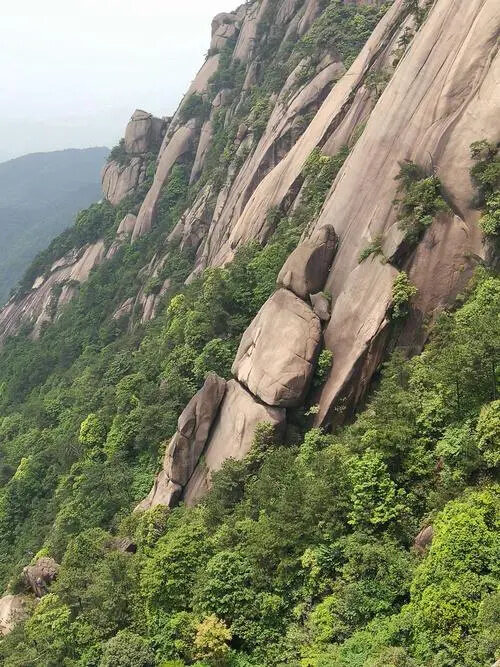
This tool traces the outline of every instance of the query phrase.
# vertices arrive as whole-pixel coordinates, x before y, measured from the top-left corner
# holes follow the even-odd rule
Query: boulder
[[[226,381],[221,378],[214,373],[210,373],[207,377],[203,386],[191,400],[179,417],[176,434],[172,438],[165,455],[162,469],[156,477],[152,489],[146,498],[137,506],[136,510],[146,510],[160,504],[171,507],[177,504],[183,489],[191,477],[206,444],[210,429],[215,419],[226,389]]]
[[[35,564],[24,567],[22,575],[23,580],[26,587],[33,592],[36,597],[40,598],[47,593],[50,585],[57,577],[60,566],[52,557],[42,557],[37,560]]]
[[[8,594],[0,598],[0,635],[4,636],[10,633],[14,627],[16,623],[24,619],[27,615],[26,602],[26,598],[21,595],[12,595]]]
[[[316,230],[311,237],[299,245],[291,254],[280,271],[277,281],[278,285],[293,291],[298,297],[307,300],[310,293],[317,293],[323,289],[334,256],[338,241],[334,228],[330,225],[324,225]]]
[[[171,479],[182,486],[188,482],[204,449],[211,428],[226,390],[226,381],[212,372],[207,378],[202,388],[190,401],[179,418],[177,432],[172,439],[167,451],[165,469]]]
[[[264,422],[271,423],[275,430],[277,439],[280,436],[285,424],[285,410],[271,407],[260,403],[234,379],[227,383],[226,392],[216,421],[202,460],[198,464],[184,491],[183,498],[186,504],[193,505],[201,498],[210,486],[210,477],[211,473],[220,469],[224,461],[229,458],[240,460],[246,456],[251,448],[257,425]]]
[[[417,552],[421,554],[425,553],[428,546],[432,543],[434,531],[432,525],[428,525],[421,530],[416,537],[413,545]]]
[[[232,369],[233,375],[256,396],[269,405],[283,407],[297,406],[302,402],[308,389],[321,339],[321,327],[319,318],[309,306],[288,290],[280,289],[266,302],[243,335]]]
[[[316,315],[323,321],[328,321],[330,318],[330,303],[326,296],[322,292],[318,292],[320,293],[310,295],[310,299],[313,310]]]
[[[126,537],[116,537],[114,540],[114,546],[117,551],[124,553],[133,554],[137,552],[137,545],[131,538],[124,536]]]
[[[144,154],[158,149],[160,145],[168,124],[164,119],[155,117],[150,113],[140,110],[136,110],[132,116],[127,126],[125,133],[125,150],[130,155]]]

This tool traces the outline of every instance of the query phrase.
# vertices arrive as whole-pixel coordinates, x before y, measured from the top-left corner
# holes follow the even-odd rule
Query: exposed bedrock
[[[124,139],[126,152],[131,155],[140,154],[144,154],[158,149],[160,146],[167,127],[167,121],[162,118],[158,118],[147,112],[140,110],[136,110],[132,116],[127,126]]]
[[[311,237],[302,243],[292,252],[279,273],[277,281],[278,285],[291,291],[304,300],[308,300],[309,295],[319,292],[323,289],[334,255],[338,241],[334,228],[330,225],[326,225],[314,231]]]
[[[321,226],[334,220],[339,239],[339,247],[325,287],[332,293],[332,316],[325,334],[325,344],[334,354],[333,368],[321,395],[318,423],[328,423],[338,412],[339,401],[345,401],[352,408],[364,389],[385,352],[381,340],[387,328],[387,307],[390,302],[395,269],[376,258],[358,264],[359,253],[377,237],[382,237],[391,257],[404,240],[402,231],[397,228],[397,210],[393,203],[396,193],[399,162],[408,159],[428,167],[431,162],[444,185],[448,200],[455,213],[435,220],[427,231],[414,256],[404,267],[419,291],[413,305],[418,312],[412,316],[404,333],[404,344],[415,351],[424,343],[423,321],[451,303],[470,275],[473,264],[468,258],[483,255],[481,234],[477,224],[478,212],[472,209],[473,189],[469,172],[472,165],[469,146],[473,141],[484,138],[494,141],[498,139],[500,57],[498,51],[499,4],[493,0],[473,0],[465,4],[456,0],[437,0],[370,116],[364,131],[334,182],[317,224]]]
[[[198,392],[188,404],[178,420],[178,429],[171,441],[166,453],[166,470],[173,481],[183,486],[188,482],[201,455],[207,441],[210,429],[215,418],[226,389],[226,381],[212,372],[206,379],[202,389]]]
[[[25,596],[21,595],[15,595],[7,594],[0,598],[0,635],[6,635],[10,633],[16,624],[24,619],[27,615],[27,600]]]
[[[279,289],[266,302],[243,335],[232,369],[233,375],[257,397],[269,405],[283,407],[297,406],[302,402],[307,392],[312,375],[321,339],[321,327],[319,318],[308,305],[289,290]]]
[[[207,377],[203,386],[194,396],[180,415],[177,426],[177,430],[168,447],[164,459],[162,469],[156,478],[152,488],[146,499],[142,501],[136,509],[141,510],[149,509],[159,504],[170,506],[175,505],[179,499],[183,488],[190,478],[205,447],[211,427],[215,419],[226,389],[226,381],[212,372]]]
[[[188,483],[185,489],[183,497],[186,504],[191,505],[198,501],[207,491],[210,487],[210,477],[212,472],[219,470],[226,459],[231,458],[242,460],[250,451],[257,426],[264,422],[271,424],[274,428],[276,437],[280,437],[285,425],[285,410],[268,406],[258,402],[250,393],[235,380],[230,380],[227,385],[225,394],[207,446],[202,457]]]

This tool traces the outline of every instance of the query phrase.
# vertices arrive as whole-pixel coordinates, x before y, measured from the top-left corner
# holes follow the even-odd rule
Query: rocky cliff
[[[29,290],[13,298],[0,313],[0,342],[29,322],[36,339],[44,323],[52,321],[97,265],[112,259],[123,245],[143,243],[156,232],[157,246],[142,269],[138,289],[116,308],[114,319],[126,319],[130,329],[153,318],[172,281],[166,270],[179,251],[190,258],[188,285],[207,268],[227,265],[244,245],[256,241],[264,245],[276,229],[276,216],[291,216],[304,202],[310,154],[336,159],[343,155],[324,200],[305,223],[302,242],[281,270],[276,291],[263,306],[243,336],[233,364],[233,380],[210,378],[181,415],[161,472],[142,508],[157,503],[194,502],[209,485],[210,475],[227,457],[242,458],[249,450],[257,424],[269,421],[279,435],[289,410],[306,402],[317,404],[316,424],[324,426],[346,419],[364,395],[388,348],[397,344],[415,353],[425,342],[426,326],[444,306],[451,304],[486,253],[472,198],[470,143],[484,138],[495,144],[500,138],[499,55],[500,8],[495,0],[457,0],[325,3],[318,0],[257,0],[214,18],[209,55],[172,119],[159,119],[137,110],[103,172],[103,192],[117,217],[100,237],[57,258],[36,277]],[[427,177],[439,179],[446,204],[411,241],[400,220],[398,175],[404,163],[417,165]],[[403,270],[418,291],[405,322],[396,326],[391,315],[394,282]],[[183,212],[162,228],[166,200],[180,169],[190,185]],[[323,388],[311,388],[311,379],[322,348],[331,351],[333,362]],[[378,249],[359,261],[367,246]]]

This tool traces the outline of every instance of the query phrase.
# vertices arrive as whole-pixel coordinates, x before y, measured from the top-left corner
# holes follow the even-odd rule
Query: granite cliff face
[[[161,272],[176,248],[192,257],[190,283],[205,269],[230,263],[238,249],[251,241],[266,242],[275,229],[271,210],[290,215],[301,204],[307,179],[305,165],[314,149],[331,158],[343,151],[348,155],[330,187],[319,215],[308,220],[301,243],[282,269],[276,289],[244,334],[233,365],[233,380],[211,377],[183,412],[152,491],[140,507],[196,501],[210,485],[210,474],[228,457],[241,458],[248,453],[256,427],[263,420],[271,423],[278,437],[286,420],[286,410],[307,403],[317,403],[316,423],[325,427],[348,416],[365,393],[388,348],[397,343],[413,353],[423,347],[426,324],[445,306],[451,304],[485,254],[470,177],[470,143],[481,139],[500,140],[499,52],[500,10],[497,0],[438,0],[421,3],[421,12],[404,0],[354,3],[372,11],[363,15],[366,26],[355,52],[343,45],[340,5],[311,0],[257,0],[214,18],[209,55],[172,119],[157,119],[139,110],[132,116],[123,141],[103,171],[103,194],[114,206],[145,190],[117,225],[115,235],[70,252],[36,280],[28,294],[11,300],[0,314],[0,342],[30,321],[34,338],[72,296],[93,267],[112,257],[123,244],[134,243],[154,231],[168,184],[180,165],[188,174],[190,193],[188,207],[170,228],[142,274],[142,287],[119,306],[113,317],[127,319],[129,328],[152,319],[170,284]],[[440,177],[450,211],[435,217],[418,244],[409,246],[398,222],[396,177],[404,160],[414,162]],[[390,318],[393,282],[403,269],[419,290],[405,325],[395,328]],[[311,378],[323,347],[332,353],[333,363],[323,388],[311,388]],[[380,251],[359,262],[360,253],[375,241]],[[64,284],[54,304],[54,285]],[[152,280],[159,289],[146,289]]]

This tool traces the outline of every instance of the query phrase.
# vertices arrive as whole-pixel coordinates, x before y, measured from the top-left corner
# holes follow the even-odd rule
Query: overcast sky
[[[122,135],[126,122],[136,107],[159,115],[171,114],[200,66],[209,47],[211,18],[218,12],[233,10],[240,2],[234,0],[0,0],[0,161],[30,152],[102,145],[113,146]]]

